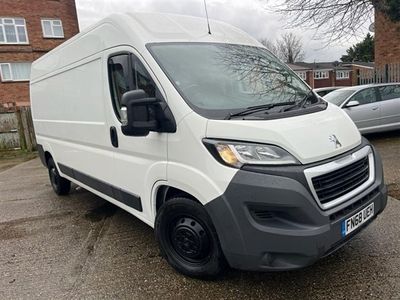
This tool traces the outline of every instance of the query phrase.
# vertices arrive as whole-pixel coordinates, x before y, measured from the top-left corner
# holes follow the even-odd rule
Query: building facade
[[[33,61],[78,33],[79,29],[76,8],[74,0],[2,0],[0,2],[0,107],[9,108],[15,106],[25,106],[29,105],[29,88],[30,66]]]
[[[353,70],[351,66],[345,66],[336,62],[329,62],[311,63],[299,62],[294,64],[289,64],[293,71],[294,71],[305,81],[313,88],[318,88],[340,86],[353,86]]]
[[[375,62],[377,66],[382,66],[388,64],[400,64],[400,22],[393,22],[379,10],[375,10]]]

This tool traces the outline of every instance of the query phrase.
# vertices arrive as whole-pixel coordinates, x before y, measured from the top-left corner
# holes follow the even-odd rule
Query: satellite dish
[[[375,23],[372,23],[369,27],[369,31],[371,32],[375,32]]]

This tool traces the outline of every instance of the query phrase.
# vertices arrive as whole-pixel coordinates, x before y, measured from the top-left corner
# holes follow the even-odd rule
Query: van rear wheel
[[[53,158],[49,158],[47,165],[48,165],[49,178],[53,189],[56,194],[59,195],[67,195],[70,191],[71,186],[71,182],[68,180],[60,176]]]
[[[172,267],[179,272],[191,277],[204,278],[213,278],[222,273],[226,265],[225,259],[221,249],[217,234],[210,218],[202,205],[190,199],[178,197],[167,201],[163,204],[158,212],[156,219],[155,228],[156,238],[160,248],[161,253]]]

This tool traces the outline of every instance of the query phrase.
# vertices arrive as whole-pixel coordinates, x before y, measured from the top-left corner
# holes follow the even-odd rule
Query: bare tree
[[[281,39],[278,40],[276,44],[278,55],[281,59],[287,63],[292,63],[303,60],[305,56],[303,49],[303,44],[300,38],[292,33],[286,33],[282,35]]]
[[[259,40],[263,45],[275,55],[282,60],[287,63],[292,63],[304,60],[305,54],[303,48],[303,44],[300,38],[294,34],[290,32],[291,33],[286,33],[281,36],[281,38],[274,42],[265,38]]]
[[[363,28],[373,21],[373,9],[375,4],[377,8],[382,7],[381,3],[388,0],[285,0],[280,4],[274,5],[273,10],[278,12],[289,18],[289,28],[307,27],[317,31],[317,37],[325,39],[328,43],[341,41],[346,39],[351,35],[353,36],[364,35]],[[267,0],[267,3],[275,2],[276,1]]]
[[[275,55],[278,56],[278,53],[277,48],[275,42],[266,38],[263,38],[258,41],[262,44]]]

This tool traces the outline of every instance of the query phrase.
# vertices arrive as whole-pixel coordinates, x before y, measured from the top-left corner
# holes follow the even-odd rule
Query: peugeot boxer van
[[[211,34],[208,33],[206,19],[184,16],[140,13],[110,16],[56,48],[33,63],[30,86],[33,116],[40,157],[47,168],[53,189],[59,196],[68,194],[72,182],[111,202],[153,227],[162,255],[178,272],[195,277],[210,277],[218,275],[228,266],[239,269],[270,271],[302,268],[335,251],[370,224],[385,209],[387,197],[380,158],[373,146],[361,136],[351,119],[339,108],[322,100],[292,71],[259,43],[241,30],[217,21],[210,21]]]

